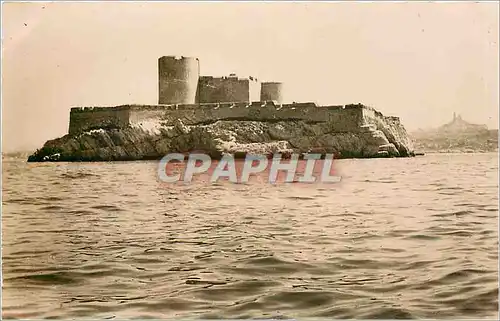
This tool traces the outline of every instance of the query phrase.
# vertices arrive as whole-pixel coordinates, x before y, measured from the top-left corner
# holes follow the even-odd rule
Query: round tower
[[[261,83],[261,87],[260,100],[263,101],[270,101],[268,100],[276,101],[281,104],[283,99],[282,94],[283,84],[279,82],[263,82]]]
[[[164,56],[159,58],[158,62],[159,80],[159,104],[193,104],[195,103],[199,74],[199,62],[198,58],[178,56]]]

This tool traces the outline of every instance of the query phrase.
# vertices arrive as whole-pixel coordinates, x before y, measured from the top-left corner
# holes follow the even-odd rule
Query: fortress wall
[[[327,122],[331,124],[333,131],[357,131],[363,123],[363,107],[351,108],[345,108],[338,106],[317,107],[312,102],[303,107],[293,107],[294,105],[277,106],[271,105],[262,106],[261,103],[249,105],[247,104],[220,104],[219,107],[213,107],[209,104],[200,105],[200,108],[171,110],[165,113],[165,119],[168,124],[173,125],[177,119],[181,119],[186,125],[191,125],[214,122],[221,120],[273,121],[278,121],[297,120],[316,123]]]
[[[159,119],[163,118],[165,114],[172,110],[172,106],[165,106],[159,105],[161,106],[146,106],[148,107],[140,106],[131,106],[130,110],[129,119],[129,124],[136,124],[145,121],[153,119]]]
[[[261,95],[261,86],[260,82],[256,79],[252,78],[253,79],[249,79],[249,102],[257,101],[261,101],[260,97]]]
[[[363,113],[363,118],[364,118],[366,122],[368,122],[376,117],[375,112],[373,109],[366,107],[368,108],[364,108]]]
[[[360,126],[367,123],[377,123],[377,117],[372,109],[360,105],[340,106],[317,106],[313,103],[290,104],[286,105],[263,104],[261,101],[250,104],[246,103],[228,103],[177,105],[127,105],[115,107],[75,108],[71,110],[69,133],[73,135],[93,129],[102,128],[123,128],[129,125],[151,120],[157,121],[162,120],[167,125],[174,125],[179,118],[185,125],[193,125],[210,123],[223,120],[258,121],[288,121],[293,120],[328,124],[332,132],[354,132],[362,130]]]
[[[361,106],[352,107],[336,106],[328,106],[324,107],[319,107],[318,110],[323,108],[328,109],[328,121],[332,128],[332,131],[337,132],[356,132],[361,130],[361,126],[365,123],[363,116],[363,114],[365,107]]]
[[[377,124],[381,121],[389,122],[392,123],[396,124],[400,124],[400,120],[399,117],[389,116],[385,116],[380,112],[375,110],[374,108],[365,106],[365,108],[363,108],[363,119],[364,123],[369,124]]]
[[[248,112],[246,108],[242,107],[229,107],[232,105],[227,105],[219,108],[200,105],[201,108],[184,110],[184,109],[173,110],[169,111],[164,115],[166,124],[169,125],[174,125],[179,118],[185,125],[192,125],[215,122],[219,120],[228,119],[243,119],[248,116]]]
[[[260,98],[260,85],[256,79],[244,79],[233,77],[218,77],[203,76],[199,78],[196,102],[201,103],[232,102],[249,102],[253,100],[258,101]]]
[[[94,129],[103,128],[117,128],[126,127],[129,123],[129,106],[119,106],[114,108],[106,107],[96,107],[72,108],[70,112],[69,134],[74,135]]]

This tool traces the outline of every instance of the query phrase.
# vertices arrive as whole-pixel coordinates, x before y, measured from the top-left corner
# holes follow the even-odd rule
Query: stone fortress
[[[173,56],[164,56],[158,59],[159,83],[159,104],[182,104],[180,105],[211,103],[238,102],[267,101],[275,101],[282,104],[282,84],[278,82],[264,82],[260,83],[257,79],[251,76],[247,78],[238,78],[235,74],[231,74],[227,77],[200,76],[200,66],[198,58]]]
[[[198,58],[173,56],[163,56],[158,59],[158,105],[125,105],[113,107],[77,107],[71,109],[70,117],[69,134],[78,134],[89,130],[101,128],[119,128],[153,119],[163,118],[168,119],[181,119],[187,124],[193,125],[207,121],[212,121],[228,119],[253,119],[258,121],[295,119],[315,122],[329,120],[336,122],[339,129],[352,130],[362,121],[363,117],[373,118],[377,112],[372,108],[361,105],[342,105],[320,106],[313,102],[283,104],[283,84],[278,82],[261,82],[255,77],[239,78],[233,74],[227,77],[200,76],[200,66]]]
[[[308,152],[335,153],[339,158],[364,157],[413,156],[413,145],[398,117],[386,117],[373,108],[360,104],[318,106],[315,102],[283,103],[283,84],[279,82],[261,82],[255,77],[240,78],[233,74],[225,77],[200,76],[199,58],[189,57],[163,56],[158,59],[158,105],[124,105],[113,107],[81,107],[71,108],[68,135],[49,141],[29,159],[33,161],[56,160],[82,161],[132,160],[161,158],[168,152],[188,152],[192,150],[210,150],[215,153],[235,153]]]
[[[150,117],[155,117],[169,111],[173,114],[178,114],[173,110],[184,110],[189,113],[198,108],[220,110],[214,113],[222,116],[242,116],[250,113],[246,108],[258,106],[276,106],[283,107],[283,84],[279,82],[262,82],[251,76],[247,78],[240,78],[233,74],[224,77],[200,76],[200,63],[198,58],[179,56],[163,56],[158,59],[158,105],[126,105],[114,107],[79,107],[71,109],[69,133],[76,134],[102,126],[125,126],[131,122],[144,120]],[[316,107],[314,103],[307,103],[300,106]],[[204,113],[200,113],[197,118],[204,117]]]

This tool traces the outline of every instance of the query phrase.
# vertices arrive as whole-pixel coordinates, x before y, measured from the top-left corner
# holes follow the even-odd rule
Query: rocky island
[[[188,153],[194,151],[209,153],[212,157],[219,157],[226,153],[235,155],[285,153],[332,153],[338,158],[405,157],[414,156],[413,144],[399,118],[385,116],[371,107],[360,104],[321,106],[311,102],[284,104],[282,100],[282,84],[278,82],[260,82],[255,77],[239,78],[232,74],[228,77],[199,76],[199,62],[197,58],[167,56],[159,58],[159,105],[127,105],[112,107],[87,107],[71,109],[68,135],[47,142],[27,160],[32,162],[45,161],[114,161],[159,159],[168,153]]]

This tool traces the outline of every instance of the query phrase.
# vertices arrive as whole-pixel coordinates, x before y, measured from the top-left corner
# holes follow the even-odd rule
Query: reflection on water
[[[8,318],[89,317],[99,318],[178,317],[268,318],[275,317],[393,318],[498,317],[498,159],[496,154],[462,155],[432,155],[410,159],[343,160],[335,163],[344,180],[337,184],[267,184],[263,181],[245,185],[222,182],[212,185],[201,180],[187,185],[158,183],[156,162],[28,164],[20,159],[3,159],[3,316]]]

